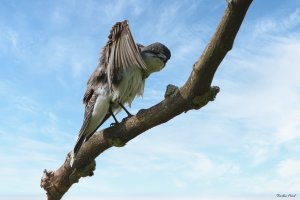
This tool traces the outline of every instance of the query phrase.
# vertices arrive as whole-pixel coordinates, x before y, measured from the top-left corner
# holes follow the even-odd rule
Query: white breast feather
[[[121,82],[118,86],[114,91],[112,99],[115,101],[120,100],[121,103],[126,103],[130,106],[133,100],[136,96],[142,96],[143,94],[144,88],[144,84],[143,75],[141,69],[140,69],[136,67],[129,67],[124,73]]]

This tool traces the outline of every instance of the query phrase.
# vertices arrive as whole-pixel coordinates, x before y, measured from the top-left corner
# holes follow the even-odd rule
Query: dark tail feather
[[[86,136],[86,140],[84,141],[88,141],[90,137],[94,134],[99,127],[112,115],[109,113],[108,112],[102,121],[92,133]]]
[[[101,125],[112,115],[109,113],[108,112],[102,121],[93,132],[88,135],[81,135],[78,139],[74,147],[73,152],[71,157],[70,166],[72,167],[74,163],[75,159],[76,161],[76,156],[80,149],[83,143],[88,140]]]
[[[74,148],[73,153],[74,151],[74,156],[75,158],[77,154],[83,143],[88,140],[99,127],[112,115],[110,114],[108,112],[102,121],[92,133],[86,136],[83,135],[81,136],[80,137],[77,141]]]
[[[74,148],[73,153],[74,151],[74,158],[76,156],[80,148],[85,140],[85,136],[82,135],[77,141]]]

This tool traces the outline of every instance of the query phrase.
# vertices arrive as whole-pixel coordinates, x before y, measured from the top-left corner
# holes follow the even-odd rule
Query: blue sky
[[[81,179],[79,184],[74,185],[63,199],[94,199],[98,197],[107,199],[134,198],[147,200],[160,198],[171,199],[223,199],[274,199],[277,193],[296,193],[300,197],[300,78],[299,58],[300,52],[300,2],[296,0],[285,1],[255,0],[250,9],[235,42],[233,50],[227,55],[217,72],[213,84],[219,86],[221,90],[215,101],[198,111],[191,111],[148,131],[130,142],[124,148],[111,148],[97,158],[97,168],[93,177]],[[166,85],[171,84],[181,86],[189,76],[193,63],[197,60],[214,31],[224,11],[225,1],[210,0],[144,1],[133,0],[79,1],[11,1],[0,0],[0,113],[0,175],[1,179],[0,199],[43,199],[44,191],[38,186],[44,169],[53,170],[59,167],[74,144],[83,119],[82,97],[85,91],[87,79],[97,64],[100,50],[105,43],[111,26],[117,21],[128,19],[135,41],[146,45],[158,41],[162,42],[170,48],[173,55],[164,70],[151,76],[146,83],[144,97],[134,100],[131,110],[134,113],[143,108],[147,108],[163,99]],[[125,115],[120,113],[118,119]],[[110,121],[103,125],[109,126]]]

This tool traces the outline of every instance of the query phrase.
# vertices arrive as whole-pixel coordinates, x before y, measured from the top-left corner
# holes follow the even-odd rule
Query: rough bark
[[[95,158],[107,149],[113,146],[121,146],[147,130],[153,127],[166,122],[184,112],[194,109],[199,109],[204,106],[210,101],[214,100],[215,96],[219,91],[219,87],[211,87],[211,83],[218,67],[227,53],[232,48],[234,40],[252,0],[228,0],[227,7],[221,21],[218,26],[211,40],[200,57],[193,66],[192,72],[184,85],[180,88],[170,85],[167,88],[164,100],[157,104],[147,109],[140,110],[136,115],[131,117],[117,125],[100,131],[96,133],[83,145],[78,154],[75,162],[72,168],[70,166],[70,153],[68,153],[67,158],[60,168],[55,171],[49,171],[45,170],[40,185],[47,193],[48,200],[57,200],[62,198],[62,197],[74,183],[78,182],[81,177],[92,176],[96,165]]]

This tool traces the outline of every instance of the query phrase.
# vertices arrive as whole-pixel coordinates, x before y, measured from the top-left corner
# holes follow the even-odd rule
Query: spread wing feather
[[[132,36],[128,24],[126,19],[125,21],[116,23],[112,28],[109,36],[109,40],[105,46],[102,53],[101,59],[101,63],[107,70],[109,89],[113,89],[113,83],[116,79],[116,82],[120,81],[123,71],[130,67],[137,67],[145,71],[147,70],[146,64],[144,62],[140,54],[139,48],[135,43]]]

